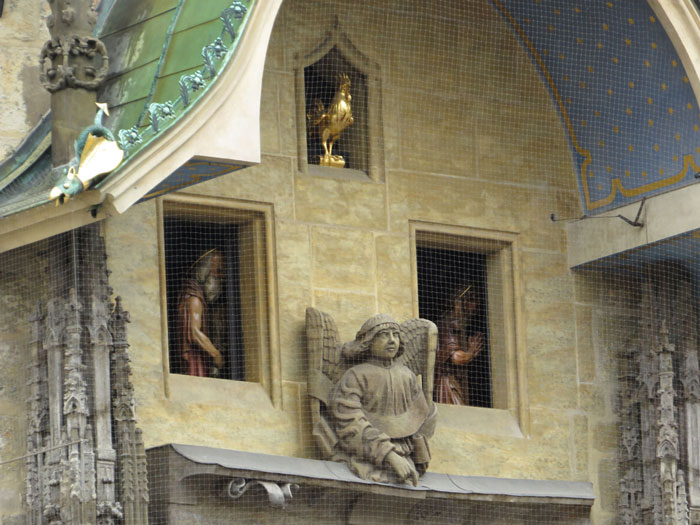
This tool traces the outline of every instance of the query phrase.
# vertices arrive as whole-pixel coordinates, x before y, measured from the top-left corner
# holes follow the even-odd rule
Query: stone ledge
[[[418,486],[374,483],[357,478],[344,464],[336,462],[253,453],[191,445],[169,444],[148,450],[149,473],[159,471],[158,479],[167,472],[167,479],[178,484],[195,476],[211,476],[251,478],[282,483],[295,483],[301,485],[341,489],[414,499],[447,498],[454,500],[497,501],[519,503],[579,506],[589,508],[594,504],[593,484],[586,482],[513,479],[473,476],[461,476],[428,472],[420,480]],[[174,499],[183,503],[189,498],[185,493]],[[152,494],[155,487],[151,486]]]

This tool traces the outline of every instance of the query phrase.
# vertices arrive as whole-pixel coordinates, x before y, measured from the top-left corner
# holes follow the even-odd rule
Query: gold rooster
[[[327,111],[321,100],[317,100],[314,110],[306,114],[310,125],[310,131],[316,130],[321,138],[325,152],[325,156],[319,156],[319,164],[334,167],[344,167],[345,161],[341,155],[332,155],[333,144],[340,136],[342,132],[354,122],[351,109],[350,80],[347,74],[338,74],[338,89]]]

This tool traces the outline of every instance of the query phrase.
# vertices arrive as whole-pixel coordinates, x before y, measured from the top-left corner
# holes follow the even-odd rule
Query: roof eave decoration
[[[245,2],[235,1],[221,13],[222,30],[219,36],[213,41],[204,46],[200,52],[205,66],[190,75],[182,75],[179,80],[180,94],[176,99],[157,102],[147,102],[146,110],[149,117],[149,125],[140,127],[136,124],[126,129],[121,129],[116,133],[121,146],[127,153],[127,161],[169,127],[205,93],[209,90],[221,70],[225,68],[232,57],[249,19],[249,8],[246,3],[252,7],[256,0],[246,0]]]
[[[257,3],[240,19],[236,18],[242,11],[236,2],[222,12],[222,35],[202,48],[204,67],[193,74],[182,76],[179,81],[180,95],[174,100],[148,103],[149,124],[139,130],[133,127],[119,130],[116,136],[126,151],[126,159],[116,171],[95,188],[105,194],[110,213],[122,213],[135,203],[260,162],[259,111],[263,69],[269,38],[281,0]],[[227,44],[234,29],[224,20],[239,21],[240,25],[231,43]],[[193,165],[199,166],[198,174],[191,173]],[[224,56],[222,46],[229,48]],[[248,0],[251,6],[256,0]]]
[[[134,203],[260,162],[259,111],[263,69],[272,27],[282,0],[259,2],[248,0],[244,2],[233,2],[221,15],[231,23],[222,22],[222,35],[202,49],[204,66],[200,71],[180,78],[180,95],[174,100],[150,101],[146,109],[150,121],[142,128],[122,127],[112,130],[118,142],[125,151],[125,157],[119,167],[90,189],[78,194],[63,206],[52,206],[47,192],[44,198],[15,213],[0,215],[0,253],[125,211]],[[246,12],[241,18],[236,18],[243,10],[235,7],[241,4]],[[14,168],[12,174],[27,172],[23,169]]]

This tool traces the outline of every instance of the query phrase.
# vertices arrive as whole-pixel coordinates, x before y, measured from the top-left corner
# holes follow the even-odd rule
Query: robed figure
[[[184,374],[203,377],[216,377],[224,364],[222,352],[213,341],[218,339],[212,335],[221,332],[220,321],[214,304],[221,294],[223,277],[224,259],[220,251],[213,249],[201,255],[192,266],[191,277],[183,282],[178,302],[178,350],[184,364]]]
[[[307,338],[310,353],[309,392],[312,399],[313,434],[324,458],[345,462],[354,473],[364,479],[381,482],[411,482],[417,486],[418,479],[427,469],[430,458],[428,440],[434,432],[437,410],[432,401],[433,370],[438,330],[432,322],[414,318],[400,325],[388,314],[376,314],[363,324],[353,341],[340,345],[335,323],[329,315],[309,307],[306,314]]]
[[[434,400],[439,403],[458,405],[465,405],[467,398],[465,394],[467,390],[466,379],[467,365],[479,355],[484,347],[485,336],[476,325],[476,320],[479,303],[474,286],[470,284],[463,287],[449,297],[438,322],[439,340],[435,373],[435,385]]]

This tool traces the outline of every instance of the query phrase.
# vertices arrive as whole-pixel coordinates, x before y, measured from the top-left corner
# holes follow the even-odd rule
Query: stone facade
[[[147,201],[103,223],[111,284],[132,315],[129,336],[136,409],[146,448],[174,442],[297,457],[317,457],[311,440],[306,391],[307,360],[304,336],[304,311],[311,304],[337,318],[342,340],[351,340],[357,327],[373,313],[385,311],[402,320],[417,315],[411,232],[416,223],[461,228],[471,232],[505,232],[517,240],[512,303],[516,316],[517,379],[502,380],[518,403],[499,409],[441,406],[442,417],[432,442],[431,472],[451,474],[593,482],[595,497],[591,520],[599,525],[618,522],[619,421],[618,358],[638,328],[639,282],[603,272],[571,272],[567,263],[565,228],[549,220],[550,213],[569,218],[580,214],[576,181],[564,128],[531,61],[496,11],[487,2],[474,2],[457,30],[420,2],[389,3],[362,11],[339,2],[284,2],[268,50],[261,114],[263,154],[261,164],[187,189],[186,194],[210,206],[262,203],[272,206],[268,285],[273,313],[269,334],[270,379],[258,382],[234,382],[169,374],[163,343],[167,327],[161,299],[163,292],[159,249],[159,202]],[[382,165],[374,178],[349,170],[300,169],[300,136],[306,137],[299,118],[298,57],[319,43],[335,24],[369,62],[379,84],[381,113],[367,124],[381,141]],[[0,278],[0,363],[0,462],[25,455],[27,384],[31,334],[30,321],[36,301],[49,301],[43,271],[48,266],[46,242],[5,253]],[[36,55],[47,36],[38,6],[6,0],[0,31],[0,41],[27,60],[7,60],[4,68],[14,87],[1,90],[9,108],[0,136],[0,158],[5,158],[48,107],[48,97],[37,85]],[[27,512],[23,502],[27,473],[24,460],[0,465],[0,521]],[[455,43],[447,49],[413,37],[416,28],[425,26],[448,35]],[[311,496],[292,516],[302,522],[320,509]],[[386,37],[386,20],[403,19],[390,39]],[[130,411],[118,424],[129,428]],[[250,508],[250,521],[261,518]]]
[[[50,97],[38,82],[39,72],[38,57],[44,42],[49,38],[45,20],[50,12],[48,3],[9,0],[4,3],[4,7],[0,24],[0,44],[4,50],[0,63],[0,105],[3,109],[0,119],[0,163],[10,156],[27,134],[49,109]]]
[[[596,523],[612,522],[616,509],[609,490],[615,479],[616,427],[611,405],[611,371],[606,365],[607,334],[592,329],[594,303],[579,295],[591,286],[586,275],[575,278],[567,263],[565,228],[548,220],[550,212],[566,218],[580,213],[574,174],[564,130],[541,81],[526,54],[494,9],[485,3],[476,3],[459,23],[465,37],[450,48],[433,48],[412,38],[411,28],[424,23],[435,31],[455,31],[418,1],[408,6],[371,7],[363,11],[339,3],[305,2],[303,7],[292,1],[284,2],[270,42],[264,80],[261,116],[263,155],[260,165],[185,190],[209,205],[219,198],[231,203],[265,202],[274,205],[273,254],[275,282],[276,329],[268,336],[278,339],[279,354],[273,361],[283,398],[275,404],[268,388],[260,384],[169,375],[161,345],[166,329],[160,310],[158,204],[152,201],[134,206],[126,215],[106,220],[105,235],[114,286],[127,302],[134,321],[130,331],[137,407],[147,447],[175,442],[301,457],[314,457],[307,411],[304,311],[311,304],[338,319],[341,338],[349,341],[366,317],[385,310],[401,320],[415,315],[410,224],[434,224],[510,233],[518,238],[513,302],[520,313],[518,331],[521,417],[518,411],[447,407],[433,439],[431,471],[452,474],[583,481],[594,480],[597,499],[593,512]],[[330,12],[337,14],[339,28],[361,53],[380,68],[382,115],[369,125],[382,126],[384,173],[377,181],[351,173],[299,168],[298,95],[295,90],[295,57],[321,41],[334,22]],[[383,21],[395,15],[406,22],[387,40]]]

